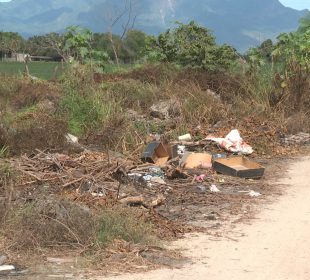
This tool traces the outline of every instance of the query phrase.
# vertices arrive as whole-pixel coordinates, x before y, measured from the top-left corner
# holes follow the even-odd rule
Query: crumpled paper
[[[235,153],[240,153],[244,155],[248,155],[253,153],[253,148],[245,142],[242,139],[238,130],[233,130],[224,138],[217,138],[213,136],[209,136],[205,139],[218,143],[219,146],[230,152]]]

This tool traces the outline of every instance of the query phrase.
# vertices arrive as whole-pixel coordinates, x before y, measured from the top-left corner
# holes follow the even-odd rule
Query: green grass
[[[41,79],[49,80],[54,79],[55,68],[58,66],[57,75],[55,76],[59,77],[62,73],[61,66],[61,62],[29,62],[29,69],[30,75],[37,77]],[[13,75],[22,75],[25,69],[25,64],[20,62],[0,62],[0,74]],[[139,67],[139,65],[123,64],[119,66],[111,64],[106,64],[104,67],[104,73],[108,73],[125,72],[134,68]]]
[[[156,238],[153,233],[153,228],[152,224],[138,219],[134,213],[128,209],[124,208],[114,208],[112,209],[105,209],[102,214],[99,220],[99,230],[97,240],[101,246],[105,246],[110,243],[116,239],[120,239],[136,244],[150,245],[155,245],[157,242]]]
[[[133,69],[141,67],[141,65],[137,64],[122,64],[118,66],[115,64],[106,64],[104,67],[104,73],[113,73],[126,72]]]
[[[29,65],[29,69],[30,75],[37,77],[41,79],[49,80],[54,78],[55,69],[58,65],[57,77],[58,76],[62,73],[61,67],[61,63],[57,62],[30,62]],[[0,62],[0,74],[13,75],[22,75],[25,69],[25,64],[20,62]]]

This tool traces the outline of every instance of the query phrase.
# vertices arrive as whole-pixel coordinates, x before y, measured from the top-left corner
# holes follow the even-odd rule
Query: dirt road
[[[274,203],[265,207],[257,216],[258,219],[253,221],[251,225],[239,225],[230,239],[225,238],[215,241],[208,236],[202,234],[191,236],[174,244],[179,248],[184,248],[186,256],[192,259],[193,263],[185,266],[181,269],[170,270],[165,269],[142,274],[128,275],[97,279],[124,280],[186,280],[190,279],[197,280],[211,279],[216,280],[249,280],[269,280],[273,279],[280,280],[310,280],[310,162],[309,156],[293,165],[281,183],[287,184],[287,193]]]

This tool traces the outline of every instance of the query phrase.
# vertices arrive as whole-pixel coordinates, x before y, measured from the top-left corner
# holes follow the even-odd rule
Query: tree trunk
[[[111,44],[114,54],[117,66],[119,66],[119,60],[116,48],[114,43],[112,31],[111,33],[110,31],[109,36],[109,37]]]

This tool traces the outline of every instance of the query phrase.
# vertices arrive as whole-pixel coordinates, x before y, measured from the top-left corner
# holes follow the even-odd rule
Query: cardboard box
[[[212,155],[211,155],[207,153],[186,153],[183,157],[181,161],[181,166],[187,169],[204,168],[203,166],[211,166]]]
[[[169,148],[170,153],[169,151],[170,159],[178,158],[176,157],[180,156],[178,154],[178,145],[174,145],[170,147]]]
[[[169,156],[170,151],[168,151],[167,146],[164,145],[160,142],[151,142],[146,148],[144,152],[141,157],[141,160],[144,162],[153,163],[159,166],[164,166],[167,162],[169,160],[170,154]]]
[[[244,178],[260,178],[264,175],[265,168],[260,165],[257,163],[247,159],[244,157],[231,157],[233,158],[221,159],[215,160],[213,163],[213,168],[218,172],[227,175]]]

